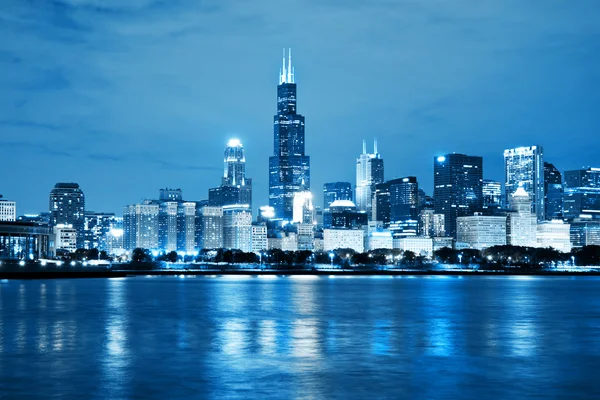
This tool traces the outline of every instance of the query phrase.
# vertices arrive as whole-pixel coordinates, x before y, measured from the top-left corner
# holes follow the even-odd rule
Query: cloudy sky
[[[268,202],[268,158],[272,153],[273,120],[282,47],[292,47],[298,87],[299,112],[306,116],[306,142],[312,165],[312,188],[321,204],[322,183],[335,180],[355,181],[355,160],[362,148],[362,140],[377,137],[385,165],[386,179],[416,174],[422,187],[431,194],[433,157],[439,153],[456,152],[484,156],[484,177],[503,180],[502,153],[505,148],[537,144],[543,145],[546,159],[562,170],[600,164],[600,0],[253,0],[1,0],[0,13],[0,193],[18,202],[18,214],[48,210],[48,193],[57,181],[79,182],[86,195],[87,209],[121,213],[123,205],[156,196],[160,187],[182,188],[186,200],[206,199],[207,189],[220,183],[224,145],[232,136],[242,140],[246,150],[248,176],[254,178],[254,207]]]

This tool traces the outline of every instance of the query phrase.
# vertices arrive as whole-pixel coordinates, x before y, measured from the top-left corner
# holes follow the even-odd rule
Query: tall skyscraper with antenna
[[[363,140],[363,151],[357,160],[356,169],[356,205],[359,211],[365,211],[371,219],[373,195],[375,191],[375,185],[384,182],[384,169],[383,160],[377,150],[377,140],[374,141],[374,153],[367,153],[366,141]]]
[[[286,53],[284,48],[282,67],[280,71],[279,82],[277,89],[277,113],[274,117],[274,152],[269,161],[269,205],[274,208],[276,218],[289,221],[293,220],[293,199],[296,192],[310,190],[310,157],[305,154],[305,117],[297,113],[296,87],[290,49],[286,61]]]

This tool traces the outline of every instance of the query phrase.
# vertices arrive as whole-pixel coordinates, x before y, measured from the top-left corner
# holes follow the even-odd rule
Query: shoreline
[[[371,276],[506,276],[557,276],[561,277],[576,276],[600,276],[600,271],[537,271],[501,270],[450,270],[446,271],[434,270],[399,270],[395,269],[381,270],[351,270],[347,269],[319,270],[308,270],[292,269],[282,270],[268,269],[212,270],[204,269],[200,270],[188,269],[167,269],[163,270],[117,270],[95,271],[70,271],[0,272],[0,280],[25,280],[58,279],[107,278],[119,278],[145,276],[255,276],[263,275],[278,276],[358,276],[362,277]]]

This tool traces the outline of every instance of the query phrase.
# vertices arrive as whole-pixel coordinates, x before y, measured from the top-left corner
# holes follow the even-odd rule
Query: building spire
[[[282,63],[282,67],[280,70],[280,84],[286,83],[286,78],[287,76],[286,67],[285,48],[283,48],[282,54],[283,52]]]
[[[374,138],[374,154],[375,154],[379,153],[377,151],[377,140],[378,139]]]
[[[364,138],[363,141],[363,154],[367,154],[366,140]]]
[[[291,48],[289,48],[288,51],[289,51],[288,60],[287,79],[287,83],[294,83],[294,80],[292,63]]]

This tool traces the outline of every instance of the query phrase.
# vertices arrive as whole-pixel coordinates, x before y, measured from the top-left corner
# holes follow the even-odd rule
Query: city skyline
[[[268,157],[272,150],[272,110],[281,47],[293,47],[302,114],[307,116],[306,153],[311,155],[311,190],[316,194],[325,182],[354,181],[353,166],[363,138],[377,137],[386,166],[386,179],[414,175],[428,194],[433,192],[432,156],[454,152],[484,157],[485,178],[503,182],[502,150],[541,143],[547,160],[561,171],[593,166],[599,124],[592,111],[600,106],[598,75],[599,60],[591,50],[600,27],[593,23],[595,2],[581,2],[579,8],[516,3],[512,9],[490,4],[465,9],[465,5],[392,5],[322,4],[310,12],[302,5],[280,38],[265,38],[264,32],[281,24],[266,1],[240,11],[247,19],[244,28],[253,27],[243,41],[231,23],[233,12],[225,3],[208,10],[186,2],[175,2],[159,11],[143,0],[134,6],[107,5],[100,9],[84,3],[59,2],[31,9],[15,1],[4,2],[18,18],[2,17],[4,29],[0,38],[18,36],[20,40],[1,40],[4,95],[0,158],[22,166],[17,173],[3,177],[0,193],[17,202],[18,214],[44,212],[48,192],[56,182],[78,182],[85,192],[90,210],[119,213],[124,205],[152,196],[158,187],[181,187],[189,199],[205,199],[208,188],[216,186],[222,172],[222,145],[235,136],[244,143],[248,158],[247,175],[253,177],[255,206],[268,203]],[[304,29],[311,15],[322,20],[332,14],[340,17],[312,32]],[[383,18],[379,29],[392,34],[374,36],[365,8]],[[207,36],[230,28],[231,36],[207,46]],[[191,17],[177,27],[168,23],[173,13]],[[485,16],[494,13],[496,23],[484,24]],[[204,33],[200,28],[209,17],[213,22]],[[361,24],[346,24],[346,18],[355,18]],[[515,20],[516,15],[526,16],[527,24]],[[518,28],[507,34],[505,24]],[[265,20],[263,25],[253,22],[253,17]],[[123,43],[113,49],[112,38]],[[168,47],[161,37],[172,37]],[[132,179],[121,179],[126,169]],[[131,31],[122,30],[136,21]],[[397,24],[409,17],[410,24]],[[136,19],[144,14],[154,18]]]

